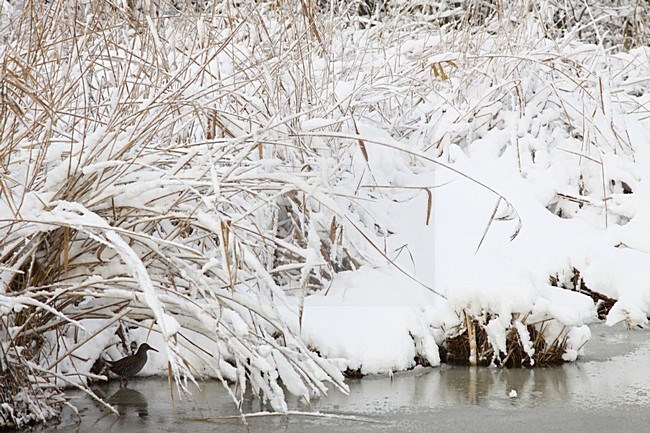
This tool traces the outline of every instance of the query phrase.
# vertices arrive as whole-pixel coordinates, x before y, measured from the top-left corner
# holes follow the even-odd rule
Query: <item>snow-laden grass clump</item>
[[[76,386],[95,396],[88,382],[103,379],[102,358],[121,358],[144,340],[160,350],[143,372],[169,374],[185,392],[196,377],[218,377],[239,405],[250,388],[275,410],[286,411],[285,392],[309,399],[326,392],[326,381],[345,391],[344,375],[383,373],[443,362],[531,366],[575,359],[590,334],[587,324],[601,315],[609,323],[645,326],[650,312],[650,189],[646,186],[650,165],[650,51],[647,36],[648,7],[631,2],[618,10],[625,23],[608,18],[600,5],[571,18],[564,2],[467,3],[387,2],[381,8],[352,2],[207,1],[201,8],[176,2],[32,1],[2,2],[0,148],[0,397],[0,425],[22,426],[54,417],[64,401],[55,387]]]

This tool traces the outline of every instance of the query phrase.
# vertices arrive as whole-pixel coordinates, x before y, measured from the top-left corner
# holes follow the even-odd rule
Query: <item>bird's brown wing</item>
[[[108,365],[109,370],[119,376],[127,376],[128,368],[132,362],[128,357],[122,359],[115,361],[106,361]]]

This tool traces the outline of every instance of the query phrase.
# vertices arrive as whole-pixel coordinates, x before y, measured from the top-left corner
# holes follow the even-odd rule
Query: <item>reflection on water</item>
[[[366,378],[349,382],[351,390],[349,397],[336,393],[321,402],[348,408],[363,412],[380,413],[397,410],[410,413],[419,412],[425,409],[440,409],[463,406],[482,406],[496,408],[513,406],[513,399],[509,394],[514,390],[517,394],[516,405],[532,407],[538,404],[567,401],[571,400],[570,377],[586,378],[579,368],[573,369],[569,367],[534,369],[507,370],[495,368],[469,367],[451,367],[443,366],[436,369],[424,369],[395,376],[392,380],[384,378]]]
[[[121,388],[110,396],[106,401],[111,405],[117,409],[121,416],[128,415],[129,408],[130,409],[134,410],[138,416],[143,417],[148,416],[148,401],[142,393],[136,390],[127,388]]]
[[[231,431],[242,432],[372,432],[383,431],[500,432],[507,428],[513,431],[574,431],[578,432],[617,431],[645,431],[650,422],[650,343],[647,332],[619,330],[596,326],[585,356],[579,362],[551,368],[525,369],[472,368],[443,366],[431,369],[419,369],[389,377],[371,377],[349,381],[350,395],[345,395],[334,390],[326,397],[306,403],[298,400],[288,401],[292,410],[356,416],[374,421],[369,422],[298,416],[268,416],[248,419],[246,424],[239,419],[227,393],[219,382],[208,382],[188,400],[175,394],[173,405],[167,380],[137,378],[130,381],[129,388],[120,389],[117,382],[101,385],[95,391],[120,411],[120,418],[108,413],[98,404],[84,395],[70,392],[79,399],[75,404],[83,410],[81,424],[75,425],[76,419],[68,413],[56,431],[193,432]],[[243,410],[248,413],[271,410],[268,406],[249,396],[244,402]]]

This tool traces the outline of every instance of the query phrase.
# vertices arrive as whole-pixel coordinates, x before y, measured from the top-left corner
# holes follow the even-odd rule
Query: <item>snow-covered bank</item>
[[[98,358],[126,355],[132,341],[151,341],[165,356],[154,356],[144,372],[170,374],[183,389],[199,374],[239,383],[231,396],[238,402],[250,386],[276,409],[286,411],[285,389],[306,399],[326,392],[325,381],[345,390],[342,373],[381,373],[412,368],[416,363],[436,365],[453,350],[448,342],[460,336],[468,347],[461,355],[478,363],[506,363],[517,345],[521,364],[548,363],[548,353],[573,361],[590,334],[586,325],[596,319],[597,305],[582,290],[616,300],[606,321],[645,326],[650,309],[649,223],[650,49],[642,45],[626,50],[581,40],[572,29],[552,34],[540,11],[519,2],[475,25],[472,9],[462,21],[402,8],[367,19],[342,6],[326,10],[272,2],[212,3],[208,11],[164,11],[105,2],[29,2],[3,10],[3,95],[0,194],[0,314],[3,320],[1,370],[27,365],[52,384],[82,386],[102,373]]]

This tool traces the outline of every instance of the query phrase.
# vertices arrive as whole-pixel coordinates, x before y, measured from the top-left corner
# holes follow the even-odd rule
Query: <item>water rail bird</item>
[[[146,364],[148,359],[147,353],[148,349],[157,352],[159,351],[145,343],[142,343],[135,354],[125,357],[116,361],[107,361],[109,370],[121,378],[120,383],[128,383],[127,377],[131,377],[139,373]]]

